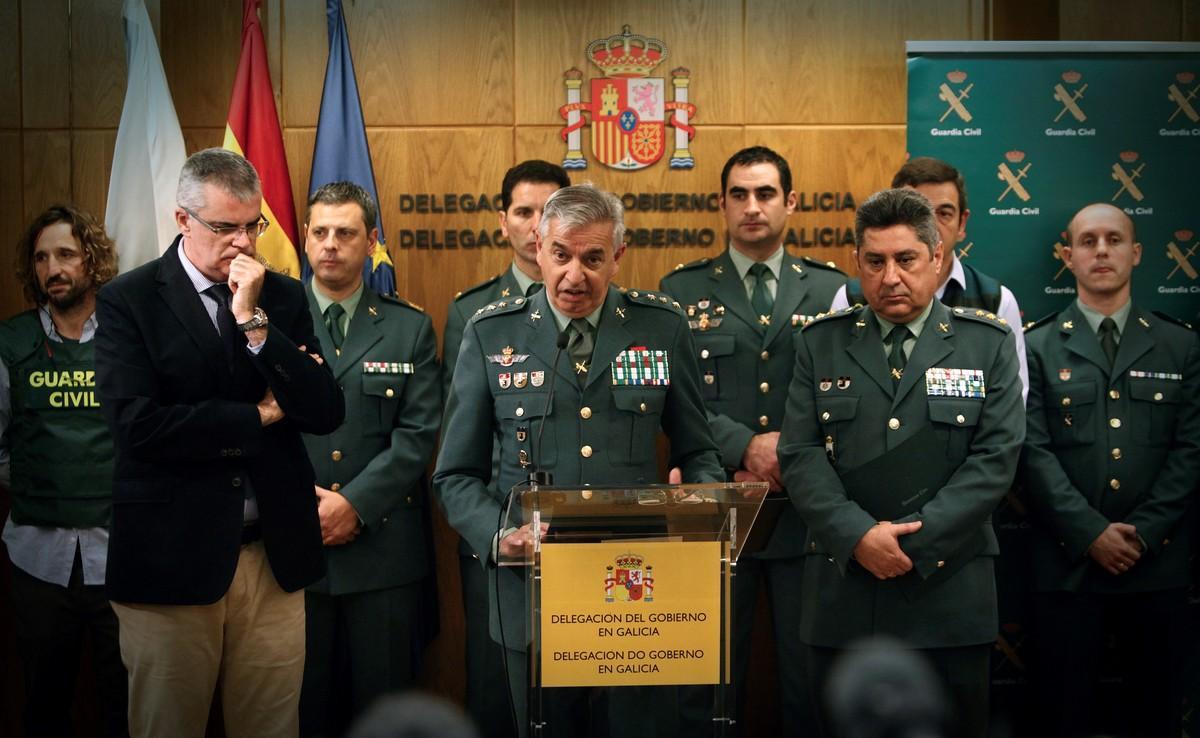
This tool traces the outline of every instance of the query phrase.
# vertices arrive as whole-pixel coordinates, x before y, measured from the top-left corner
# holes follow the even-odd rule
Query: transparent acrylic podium
[[[529,525],[533,540],[521,556],[499,558],[499,566],[525,566],[529,623],[529,716],[531,737],[569,733],[566,704],[583,700],[605,706],[610,735],[622,734],[622,720],[676,721],[680,734],[725,736],[733,724],[734,698],[731,682],[731,585],[737,562],[769,489],[765,483],[742,483],[570,488],[529,484],[512,489],[502,531]]]

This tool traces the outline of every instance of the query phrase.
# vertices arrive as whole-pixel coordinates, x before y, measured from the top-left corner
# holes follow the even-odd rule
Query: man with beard
[[[1130,217],[1117,207],[1102,202],[1082,208],[1068,224],[1064,262],[1077,279],[1077,299],[1063,311],[1040,321],[1028,331],[1030,378],[1025,472],[1034,528],[1031,543],[1033,601],[1031,674],[1038,713],[1035,723],[1046,736],[1078,736],[1104,732],[1151,737],[1181,735],[1184,667],[1191,627],[1187,601],[1195,527],[1195,490],[1200,471],[1200,341],[1187,325],[1165,315],[1144,310],[1131,300],[1131,277],[1143,254]],[[1100,661],[1107,635],[1116,635],[1127,724],[1110,731],[1091,728]]]
[[[95,395],[94,350],[96,292],[118,272],[115,245],[92,215],[71,206],[53,206],[35,218],[18,244],[17,275],[27,299],[38,306],[0,324],[0,480],[10,487],[12,508],[2,536],[12,563],[12,589],[17,640],[25,679],[24,727],[27,735],[71,735],[71,704],[84,637],[91,639],[95,682],[101,698],[100,733],[105,736],[126,736],[126,672],[119,653],[117,621],[104,591],[114,447]]]

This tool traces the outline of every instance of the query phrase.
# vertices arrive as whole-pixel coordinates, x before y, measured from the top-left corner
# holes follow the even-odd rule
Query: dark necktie
[[[525,293],[525,297],[530,297],[536,294],[543,289],[543,283],[539,282],[533,282],[526,288]]]
[[[1098,332],[1099,341],[1108,361],[1110,369],[1114,362],[1118,347],[1116,338],[1118,331],[1114,320],[1110,317],[1106,317],[1101,321]]]
[[[906,363],[906,359],[903,348],[903,344],[911,334],[907,326],[899,325],[893,327],[890,334],[891,348],[888,359],[890,371],[894,386],[898,386],[903,374]]]
[[[325,311],[325,319],[335,350],[339,352],[345,338],[342,326],[342,319],[345,314],[345,310],[340,304],[335,302],[330,304]]]
[[[573,319],[570,324],[571,337],[567,348],[572,361],[578,382],[582,387],[587,381],[588,367],[594,347],[594,343],[591,326],[586,319]]]
[[[232,365],[237,350],[244,349],[246,344],[244,337],[239,331],[231,310],[231,304],[232,294],[227,284],[222,283],[211,286],[203,291],[217,302],[216,320],[220,337],[225,348],[227,363]]]
[[[767,286],[767,280],[770,273],[769,268],[763,263],[759,262],[752,265],[749,269],[749,274],[755,277],[755,282],[751,295],[751,305],[757,315],[769,318],[771,314],[774,300]]]

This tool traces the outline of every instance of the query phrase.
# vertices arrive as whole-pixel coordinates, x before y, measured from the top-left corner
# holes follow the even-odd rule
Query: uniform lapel
[[[369,288],[365,288],[359,303],[351,320],[343,344],[341,353],[334,368],[335,377],[340,379],[363,355],[382,339],[384,334],[379,324],[383,319],[382,311],[378,309],[381,299]]]
[[[714,296],[731,312],[754,329],[761,336],[766,328],[760,323],[749,302],[743,283],[738,277],[737,270],[728,254],[728,249],[709,266],[709,275]]]
[[[568,384],[572,387],[579,387],[571,363],[569,353],[564,349],[555,361],[557,350],[556,343],[559,332],[554,317],[547,303],[546,289],[529,298],[530,304],[525,313],[526,339],[526,347],[514,347],[519,351],[528,350],[531,355],[535,356],[557,373],[562,381],[555,387],[556,391]],[[498,351],[501,347],[485,346],[485,353]]]
[[[157,278],[160,283],[159,292],[161,297],[183,326],[185,330],[200,349],[204,359],[217,376],[228,378],[230,371],[223,343],[196,290],[180,262],[181,236],[177,238],[160,260]]]
[[[925,372],[951,353],[953,349],[953,325],[946,307],[935,298],[929,314],[907,362],[893,401],[893,407],[899,404],[912,389],[924,379]],[[946,326],[945,332],[939,329],[940,324]]]
[[[310,280],[306,288],[307,298],[315,335],[321,343],[322,352],[331,369],[336,372],[338,365],[338,357],[334,349],[332,339],[325,322],[324,317],[315,299],[313,292],[314,288]]]
[[[763,345],[770,345],[783,328],[790,325],[791,318],[805,295],[803,281],[807,276],[807,272],[797,259],[790,256],[785,249],[781,269],[777,282],[777,290],[772,313],[770,326],[766,327]]]
[[[855,321],[850,326],[855,338],[847,347],[846,351],[862,368],[868,377],[872,379],[888,397],[892,397],[894,392],[888,366],[882,348],[882,340],[878,322],[869,309],[864,309],[859,312]]]
[[[1154,348],[1155,343],[1150,331],[1150,324],[1143,313],[1137,307],[1133,306],[1126,321],[1125,328],[1120,340],[1112,371],[1112,378],[1119,377],[1142,356]]]
[[[1073,303],[1059,315],[1059,330],[1065,337],[1065,347],[1069,351],[1096,365],[1106,376],[1110,376],[1111,368],[1097,337],[1076,305]]]
[[[623,299],[618,291],[610,286],[597,328],[596,341],[585,387],[590,385],[604,375],[616,355],[630,346],[633,340],[633,335],[624,325],[629,318],[616,314],[616,308],[622,305]]]

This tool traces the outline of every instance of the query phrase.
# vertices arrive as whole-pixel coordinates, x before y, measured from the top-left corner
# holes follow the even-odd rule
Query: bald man
[[[1026,332],[1030,382],[1027,412],[1026,477],[1034,526],[1032,546],[1034,600],[1032,677],[1041,715],[1033,722],[1049,736],[1075,736],[1099,732],[1143,736],[1181,735],[1181,678],[1187,631],[1186,592],[1195,520],[1193,498],[1200,467],[1200,337],[1174,318],[1140,309],[1131,299],[1131,275],[1143,255],[1131,218],[1109,203],[1084,206],[1069,222],[1063,260],[1076,278],[1078,299],[1061,312],[1041,320]],[[1103,643],[1109,634],[1117,635],[1126,725],[1089,726]]]

